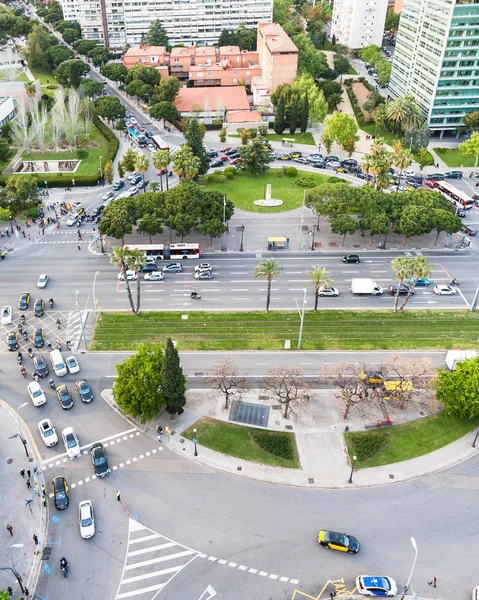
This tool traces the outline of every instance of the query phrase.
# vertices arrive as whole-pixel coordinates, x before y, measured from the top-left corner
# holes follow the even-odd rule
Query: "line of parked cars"
[[[183,270],[183,265],[178,262],[171,262],[160,268],[158,268],[156,261],[149,261],[140,267],[140,272],[144,274],[143,279],[147,281],[162,281],[164,278],[164,273],[181,273]],[[198,280],[208,280],[213,278],[213,267],[208,263],[202,263],[194,267],[194,277]],[[129,281],[136,281],[138,278],[138,273],[130,268],[125,271],[118,274],[117,279],[124,282],[126,278]]]

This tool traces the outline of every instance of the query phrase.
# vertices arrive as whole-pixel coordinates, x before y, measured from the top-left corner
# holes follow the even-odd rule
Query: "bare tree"
[[[32,128],[34,131],[38,144],[40,151],[43,152],[45,151],[45,133],[48,115],[45,107],[40,108],[39,110],[38,105],[31,110]]]
[[[278,367],[270,370],[267,375],[263,380],[262,388],[273,396],[273,400],[283,408],[283,418],[289,418],[290,414],[297,415],[300,409],[306,405],[312,398],[311,387],[310,383],[303,379],[303,369],[296,367]]]
[[[71,152],[73,148],[73,145],[77,146],[77,139],[81,114],[81,102],[79,93],[77,90],[70,88],[68,94],[68,101],[66,105],[65,134],[66,139]]]
[[[330,385],[334,388],[338,388],[339,391],[334,394],[337,398],[341,400],[342,407],[343,419],[347,419],[349,415],[350,410],[354,407],[358,408],[366,405],[367,395],[364,394],[364,386],[361,379],[361,374],[363,370],[362,366],[356,364],[342,363],[336,363],[331,365],[325,365],[322,370],[321,375],[329,380]]]
[[[55,103],[52,110],[50,122],[50,132],[52,141],[56,152],[59,152],[61,142],[65,129],[65,123],[66,119],[65,110],[65,96],[62,88],[55,92]]]
[[[15,81],[23,72],[23,68],[20,61],[21,57],[19,53],[8,46],[7,48],[0,53],[0,80],[7,81]]]
[[[215,364],[213,375],[207,379],[213,387],[221,392],[225,397],[225,402],[223,407],[226,411],[229,407],[232,400],[241,401],[243,395],[248,388],[246,377],[242,377],[238,375],[238,369],[236,364],[229,358]]]
[[[21,102],[18,105],[16,118],[11,121],[11,129],[12,135],[15,145],[23,147],[28,154],[31,150],[32,142],[34,138],[34,135],[30,127],[29,116],[27,109]]]

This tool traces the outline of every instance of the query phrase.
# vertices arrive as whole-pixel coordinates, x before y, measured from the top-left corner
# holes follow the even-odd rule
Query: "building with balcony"
[[[442,138],[445,132],[452,132],[457,134],[466,113],[479,110],[479,3],[465,0],[403,0],[401,16],[389,87],[390,97],[397,98],[408,94],[416,98],[423,111],[430,129]]]
[[[215,119],[225,120],[228,113],[239,111],[249,111],[250,107],[245,88],[242,86],[235,86],[233,87],[209,88],[210,87],[196,88],[180,88],[179,92],[174,101],[174,103],[181,117],[187,117],[194,113],[194,114],[207,123]]]
[[[258,58],[262,73],[264,83],[269,93],[273,93],[280,84],[285,83],[292,84],[297,74],[298,53],[298,49],[279,24],[275,23],[260,23],[258,27],[257,42]]]
[[[338,43],[345,45],[352,49],[356,49],[365,47],[371,44],[382,45],[382,41],[384,28],[388,5],[388,0],[334,0],[333,13],[331,25],[331,35],[334,35]]]

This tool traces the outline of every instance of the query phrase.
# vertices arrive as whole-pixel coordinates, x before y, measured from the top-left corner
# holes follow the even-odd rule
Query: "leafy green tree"
[[[325,146],[330,145],[331,141],[335,142],[340,146],[346,149],[346,145],[349,152],[352,146],[351,154],[354,149],[355,142],[359,140],[359,136],[357,135],[358,127],[354,118],[345,113],[334,112],[332,116],[326,120],[323,130],[323,135],[322,139]]]
[[[189,144],[184,144],[174,153],[173,166],[173,170],[178,176],[181,181],[186,181],[193,180],[198,174],[201,167],[201,162],[199,158],[195,156]]]
[[[472,112],[466,113],[463,118],[464,126],[469,130],[474,132],[475,131],[479,131],[479,111],[474,111]]]
[[[122,64],[118,63],[111,63],[104,64],[101,68],[101,72],[104,76],[112,81],[117,82],[125,82],[128,71],[127,67]]]
[[[269,151],[263,147],[264,143],[261,139],[255,137],[250,144],[240,147],[239,151],[242,161],[242,169],[256,176],[265,172],[269,167]]]
[[[60,83],[68,87],[78,87],[81,83],[82,77],[88,73],[90,69],[89,65],[80,60],[68,60],[59,65],[57,72],[57,78]]]
[[[392,7],[388,9],[386,17],[385,25],[385,29],[388,30],[398,30],[400,18],[400,13],[395,13],[394,8],[395,7]]]
[[[445,415],[471,419],[476,419],[479,415],[479,396],[477,392],[479,388],[479,358],[472,358],[459,363],[455,371],[439,370],[437,378],[435,381],[436,398],[445,405]]]
[[[431,155],[427,149],[427,148],[423,147],[421,149],[420,147],[417,157],[417,161],[419,165],[420,171],[422,171],[423,170],[425,166],[427,166],[431,164]]]
[[[405,244],[408,238],[426,233],[430,233],[433,229],[433,221],[430,213],[424,211],[422,207],[414,205],[406,206],[402,212],[398,226],[395,228],[397,232],[405,236],[403,244]]]
[[[348,215],[343,214],[330,218],[330,225],[332,233],[343,235],[342,244],[340,245],[344,246],[345,238],[347,234],[352,234],[356,232],[359,227],[358,222],[353,218]]]
[[[10,154],[10,145],[8,140],[3,138],[0,138],[0,162],[4,162],[9,158]]]
[[[282,135],[286,127],[285,116],[285,107],[283,98],[281,97],[275,112],[275,117],[273,126],[274,130],[277,135]]]
[[[382,54],[379,47],[376,45],[372,44],[362,49],[359,53],[360,58],[366,62],[372,65],[376,64],[378,61],[382,60]]]
[[[124,169],[131,172],[135,170],[135,164],[138,157],[138,153],[133,150],[132,148],[128,148],[122,156],[121,163]]]
[[[74,53],[68,48],[64,46],[57,44],[59,45],[52,46],[47,50],[50,56],[52,64],[56,67],[62,63],[68,60],[73,59]]]
[[[385,60],[381,60],[377,65],[377,69],[378,81],[381,85],[386,85],[389,83],[391,72],[392,67],[392,63]]]
[[[104,235],[119,239],[124,243],[124,236],[132,232],[133,226],[128,210],[122,203],[115,201],[105,208],[103,215],[104,215],[98,226],[99,232]]]
[[[224,143],[226,142],[227,134],[227,128],[223,127],[219,130],[218,134],[220,142]]]
[[[135,160],[135,168],[138,173],[142,175],[143,185],[143,191],[145,191],[144,186],[145,182],[144,177],[145,172],[148,170],[149,166],[149,161],[146,156],[142,153],[138,153],[137,156]]]
[[[51,0],[48,4],[47,12],[45,16],[45,21],[49,23],[54,23],[58,21],[63,20],[64,16],[61,4],[55,0]]]
[[[145,422],[155,419],[164,401],[162,387],[163,377],[162,372],[165,358],[159,346],[148,344],[140,344],[136,353],[128,358],[122,363],[116,365],[117,376],[114,382],[113,392],[115,401],[122,410],[133,417]]]
[[[145,43],[151,46],[164,46],[168,50],[170,47],[169,39],[166,31],[160,20],[156,19],[150,23],[148,33],[144,37]]]
[[[186,378],[181,367],[178,352],[170,337],[167,340],[164,358],[161,371],[162,382],[161,389],[166,406],[166,410],[171,417],[183,414],[186,401]]]
[[[198,226],[198,230],[202,235],[206,235],[210,237],[210,245],[212,246],[213,242],[213,238],[217,238],[221,236],[226,230],[227,232],[227,227],[220,218],[214,218],[202,223]]]
[[[274,0],[273,5],[273,22],[276,22],[283,26],[286,23],[290,9],[293,3],[292,0]]]
[[[315,79],[328,75],[331,70],[328,66],[325,55],[317,50],[310,38],[306,37],[304,34],[295,35],[292,40],[299,50],[298,57],[298,74],[306,73],[311,75]]]
[[[343,90],[341,86],[338,82],[334,81],[327,80],[323,80],[318,83],[319,90],[323,92],[325,100],[330,109],[334,109],[337,105],[341,103]]]
[[[334,283],[333,279],[328,275],[325,267],[313,266],[311,270],[307,270],[306,274],[309,280],[306,285],[314,285],[314,311],[317,311],[318,307],[319,293],[321,287],[331,287]]]
[[[173,102],[177,95],[180,87],[180,83],[179,79],[173,76],[171,76],[161,79],[159,84],[154,86],[152,94],[152,105],[157,104],[161,102]]]
[[[81,88],[84,92],[89,98],[94,98],[95,96],[99,96],[102,92],[104,88],[103,84],[99,81],[92,79],[83,79],[81,84]]]
[[[162,221],[157,215],[148,213],[143,216],[138,225],[140,230],[148,234],[150,239],[150,245],[152,242],[152,236],[163,232]]]
[[[186,141],[193,153],[193,155],[199,159],[199,166],[198,175],[205,175],[209,169],[210,162],[203,143],[204,134],[196,117],[193,117],[189,119],[184,135]]]
[[[342,75],[348,74],[351,67],[348,59],[344,56],[336,53],[334,56],[334,70],[336,74],[340,76],[340,84],[342,84]]]
[[[111,122],[117,119],[124,118],[126,113],[126,109],[121,103],[118,98],[110,96],[104,96],[99,98],[94,101],[94,105],[96,113],[100,116]]]
[[[38,25],[33,27],[32,32],[28,35],[27,54],[27,58],[30,68],[37,69],[50,70],[52,66],[51,58],[48,50],[53,46],[55,41],[43,26]]]
[[[81,38],[81,32],[79,31],[75,28],[71,27],[72,28],[68,28],[64,29],[62,36],[65,42],[70,45]]]
[[[8,222],[11,217],[13,216],[10,210],[11,209],[0,207],[0,221],[3,221]]]
[[[163,125],[165,128],[165,121],[174,122],[178,117],[178,112],[176,108],[173,103],[164,101],[154,105],[150,110],[150,116],[157,119],[163,119]]]
[[[301,133],[305,133],[307,130],[309,118],[309,102],[308,93],[306,92],[303,97],[301,106],[300,127]]]
[[[462,142],[459,146],[460,151],[467,155],[471,155],[475,157],[475,163],[474,167],[477,167],[479,156],[479,132],[474,132],[466,141]]]
[[[144,83],[142,80],[138,79],[137,80],[133,80],[125,86],[125,90],[128,95],[137,97],[139,99],[141,96],[141,88],[143,87]]]
[[[278,278],[282,269],[279,263],[276,259],[263,259],[254,269],[254,279],[266,279],[267,283],[266,308],[266,312],[269,312],[269,308],[271,299],[271,285],[274,278]]]
[[[218,46],[239,46],[241,50],[252,50],[256,49],[256,39],[257,35],[255,29],[247,29],[246,23],[242,22],[236,30],[231,30],[223,29],[218,40]]]
[[[371,91],[368,95],[365,102],[362,107],[369,114],[369,118],[371,118],[371,115],[375,108],[384,103],[384,99],[380,93],[376,91]]]
[[[90,51],[98,45],[98,42],[94,40],[87,40],[81,39],[76,41],[73,45],[78,54],[82,55],[87,56]]]
[[[111,160],[109,160],[105,165],[103,171],[104,177],[106,180],[110,185],[113,183],[114,173],[113,165]]]
[[[432,222],[432,227],[437,233],[434,244],[437,245],[439,238],[441,232],[452,234],[460,231],[462,224],[461,219],[455,215],[453,211],[440,208],[433,209],[431,214]]]
[[[8,197],[8,206],[11,208],[13,215],[29,207],[38,203],[38,181],[35,176],[15,175],[10,175],[6,181],[6,190]]]
[[[111,59],[113,55],[108,50],[108,49],[102,46],[98,46],[89,51],[88,55],[92,60],[92,61],[95,66],[99,66],[107,63]]]
[[[147,84],[153,86],[157,85],[160,81],[161,76],[157,70],[153,67],[149,67],[139,63],[128,70],[126,77],[126,82],[127,84],[135,80],[140,80]]]

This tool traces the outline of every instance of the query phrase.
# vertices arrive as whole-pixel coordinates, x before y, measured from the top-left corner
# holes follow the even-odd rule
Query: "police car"
[[[371,596],[395,596],[398,592],[398,588],[396,583],[392,578],[385,576],[359,576],[356,580],[356,587],[359,594]]]

